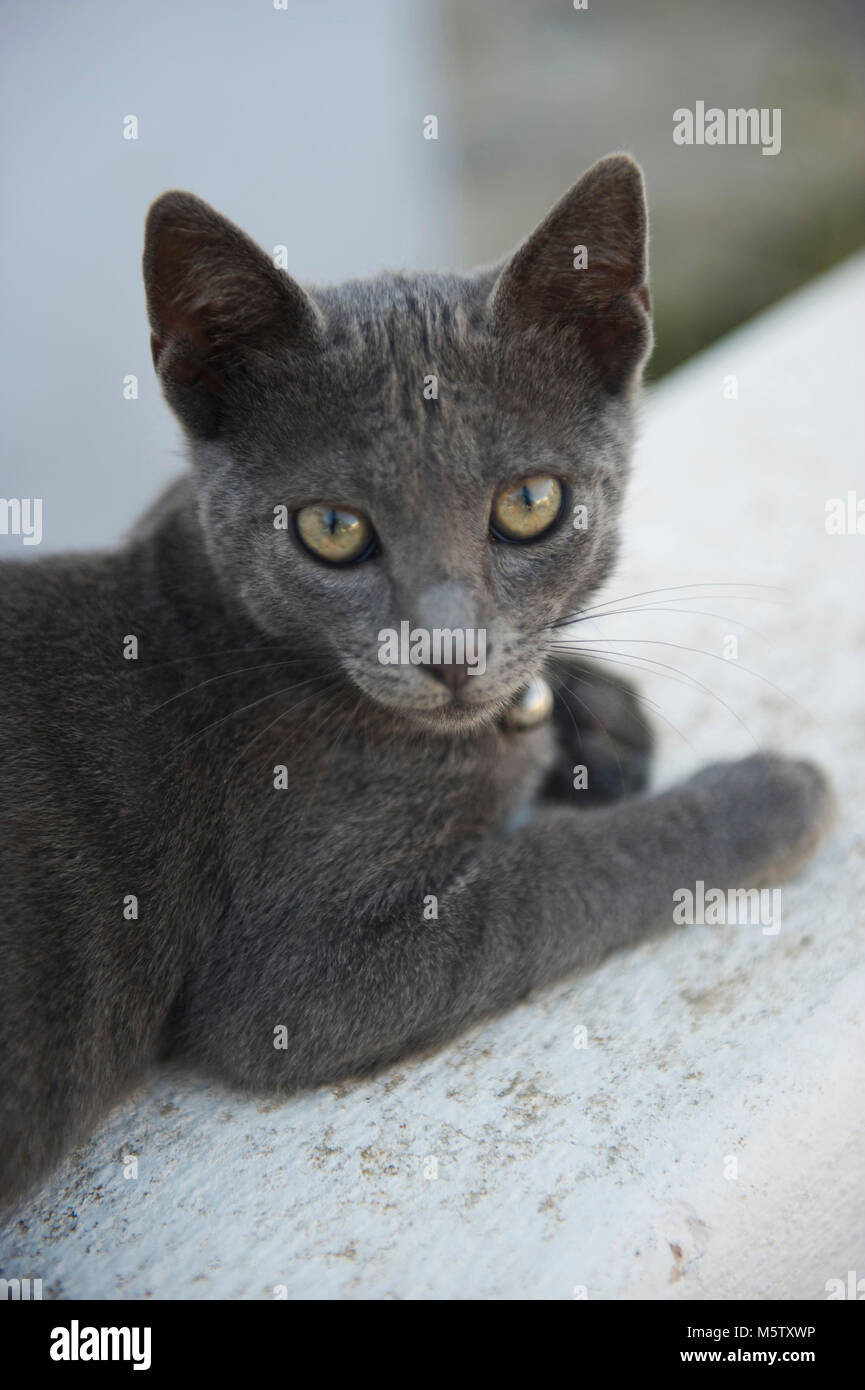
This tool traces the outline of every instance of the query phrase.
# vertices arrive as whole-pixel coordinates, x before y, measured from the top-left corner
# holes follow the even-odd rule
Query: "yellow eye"
[[[517,542],[534,540],[550,529],[559,518],[563,502],[563,487],[556,478],[545,475],[535,475],[521,480],[502,489],[495,498],[492,510],[491,529],[498,538]]]
[[[297,533],[303,544],[312,554],[335,565],[345,564],[365,558],[372,553],[376,539],[374,530],[368,519],[354,512],[329,504],[313,504],[302,508],[294,515]]]

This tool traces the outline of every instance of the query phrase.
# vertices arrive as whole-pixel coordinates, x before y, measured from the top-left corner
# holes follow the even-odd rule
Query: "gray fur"
[[[619,510],[628,472],[640,371],[650,345],[642,181],[633,161],[617,155],[594,167],[509,261],[468,275],[395,275],[307,292],[280,271],[238,230],[190,194],[163,194],[149,215],[144,270],[158,373],[187,436],[191,466],[117,552],[3,565],[0,761],[0,1058],[0,1189],[7,1201],[33,1185],[159,1057],[178,1056],[239,1087],[278,1092],[336,1081],[437,1043],[541,986],[672,923],[672,892],[695,881],[743,888],[787,873],[817,842],[829,799],[822,775],[809,765],[766,755],[712,768],[661,796],[643,795],[651,739],[627,686],[554,660],[552,623],[585,604],[615,563]],[[421,625],[486,627],[488,669],[454,693],[422,667],[382,667],[375,637],[404,618]],[[504,481],[553,472],[591,512],[585,533],[565,522],[542,544],[493,545],[487,527],[491,496]],[[272,517],[319,499],[351,505],[373,518],[383,545],[376,559],[341,570],[314,561]],[[533,732],[508,732],[501,717],[528,677],[545,669],[558,692],[554,720]],[[589,792],[572,790],[573,763],[588,764]],[[572,268],[574,245],[588,245],[589,270]],[[124,660],[124,638],[138,637],[139,660]],[[424,377],[438,376],[438,400],[424,399]],[[122,915],[128,894],[139,898],[137,921]],[[286,765],[289,788],[274,788],[274,767]],[[438,918],[423,915],[427,895],[438,897]],[[277,1027],[287,1029],[288,1048],[273,1047]]]

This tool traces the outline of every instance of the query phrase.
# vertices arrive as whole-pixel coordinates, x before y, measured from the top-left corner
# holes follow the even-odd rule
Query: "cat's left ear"
[[[526,335],[528,342],[543,346],[544,341],[579,350],[582,358],[594,369],[603,387],[619,393],[633,383],[652,346],[649,294],[647,284],[647,214],[642,175],[638,165],[627,155],[610,155],[593,166],[556,205],[532,235],[515,252],[498,275],[490,296],[490,314],[494,329],[503,336]]]
[[[168,191],[151,204],[146,223],[143,268],[154,364],[167,399],[189,430],[204,435],[215,433],[229,403],[229,386],[238,368],[258,354],[300,355],[314,349],[321,337],[322,313],[309,295],[237,226],[190,192]]]

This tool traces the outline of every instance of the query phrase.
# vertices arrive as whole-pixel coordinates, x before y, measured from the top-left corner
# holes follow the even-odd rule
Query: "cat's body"
[[[158,1056],[181,1055],[234,1084],[280,1091],[354,1075],[441,1040],[527,992],[671,922],[673,891],[696,880],[745,887],[785,872],[816,842],[828,800],[821,776],[807,765],[768,757],[713,768],[661,797],[610,798],[643,787],[649,739],[634,700],[608,669],[589,676],[557,663],[557,623],[591,595],[615,561],[617,513],[628,469],[636,385],[648,345],[641,185],[635,166],[621,157],[598,165],[504,269],[465,277],[391,277],[308,296],[221,219],[187,195],[166,195],[153,209],[145,260],[157,370],[189,436],[195,471],[173,487],[119,552],[4,566],[0,630],[0,952],[0,1191],[13,1196],[33,1183]],[[432,627],[479,627],[489,636],[487,673],[459,681],[440,671],[380,665],[378,632],[405,619]],[[537,544],[504,545],[488,531],[490,500],[509,479],[557,477],[568,504],[586,504],[593,523],[582,532],[561,516]],[[323,501],[373,519],[378,545],[361,564],[327,565],[273,518]],[[526,680],[546,670],[557,699],[553,720],[528,730],[511,728],[507,715]],[[572,281],[571,246],[588,241],[594,280]],[[588,767],[588,787],[574,790],[573,765]]]

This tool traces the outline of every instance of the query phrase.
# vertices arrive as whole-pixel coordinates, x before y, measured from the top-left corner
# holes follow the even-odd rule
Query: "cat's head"
[[[153,204],[147,222],[144,267],[155,364],[166,396],[185,428],[198,481],[199,514],[210,555],[222,582],[268,635],[305,644],[371,699],[414,721],[445,730],[469,728],[495,717],[544,664],[556,621],[580,606],[607,575],[616,555],[619,507],[627,475],[639,374],[651,344],[646,277],[646,211],[640,170],[620,154],[600,161],[571,190],[516,252],[499,265],[467,274],[388,275],[326,288],[304,289],[232,224],[190,193],[168,192]],[[459,632],[467,643],[460,663]]]

